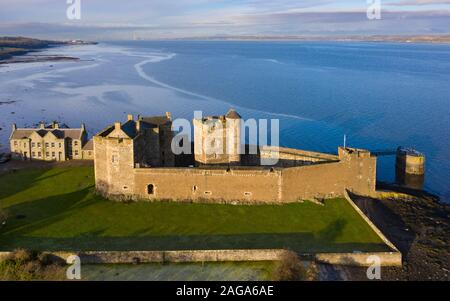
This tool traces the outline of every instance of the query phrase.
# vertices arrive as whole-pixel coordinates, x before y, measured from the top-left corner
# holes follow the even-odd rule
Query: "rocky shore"
[[[382,280],[407,280],[411,281],[428,280],[450,280],[450,252],[449,248],[450,242],[450,206],[439,202],[439,198],[429,194],[422,192],[408,198],[396,199],[375,199],[364,197],[354,197],[355,202],[360,208],[401,252],[403,257],[403,264],[402,268],[384,267],[381,274]],[[347,280],[367,280],[365,268],[338,267],[341,277]]]

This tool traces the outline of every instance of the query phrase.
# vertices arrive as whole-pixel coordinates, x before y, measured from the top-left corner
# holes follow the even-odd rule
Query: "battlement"
[[[371,155],[370,151],[362,149],[346,147],[338,147],[338,156],[340,160],[348,159],[353,158],[367,158],[371,157]]]

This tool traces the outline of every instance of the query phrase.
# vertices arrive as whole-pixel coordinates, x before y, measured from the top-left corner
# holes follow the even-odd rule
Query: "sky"
[[[203,37],[220,36],[282,36],[377,35],[450,34],[450,0],[268,0],[0,0],[0,35],[17,35],[56,39],[128,40],[136,37],[146,39]],[[380,19],[368,19],[367,9],[377,7],[375,2],[380,2]],[[76,1],[80,2],[79,19],[73,18],[78,10],[71,10],[68,18],[67,10],[76,6]]]

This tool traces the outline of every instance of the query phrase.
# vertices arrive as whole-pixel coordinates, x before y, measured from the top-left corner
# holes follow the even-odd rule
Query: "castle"
[[[364,195],[370,195],[375,192],[376,178],[376,159],[369,151],[344,147],[339,147],[337,155],[313,152],[279,147],[265,146],[260,147],[255,155],[240,151],[251,146],[241,144],[242,118],[235,110],[230,110],[226,115],[193,119],[194,141],[189,143],[189,149],[194,150],[187,154],[175,154],[172,150],[172,144],[176,135],[172,130],[172,120],[170,112],[164,116],[146,117],[139,116],[135,119],[130,115],[125,123],[116,122],[93,137],[96,190],[108,198],[122,200],[169,200],[195,202],[245,203],[277,203],[292,202],[308,199],[342,196],[345,190]],[[278,158],[272,165],[261,164],[265,159]]]

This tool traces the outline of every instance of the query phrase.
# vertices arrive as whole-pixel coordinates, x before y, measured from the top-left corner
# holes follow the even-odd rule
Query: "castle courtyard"
[[[389,249],[347,202],[340,198],[326,200],[323,206],[308,201],[281,205],[250,205],[192,204],[169,202],[116,202],[104,199],[94,193],[94,170],[92,166],[75,166],[67,167],[63,164],[53,165],[22,169],[0,175],[0,208],[9,215],[7,224],[3,226],[0,236],[0,247],[1,251],[22,248],[41,250],[156,250],[286,248],[301,252],[343,252],[366,251],[388,251]]]

